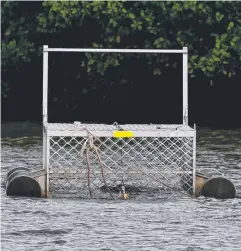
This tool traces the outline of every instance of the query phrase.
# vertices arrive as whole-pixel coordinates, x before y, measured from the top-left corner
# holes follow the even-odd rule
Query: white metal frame
[[[137,137],[141,137],[144,135],[148,135],[158,137],[191,137],[195,138],[194,141],[194,145],[196,144],[196,138],[195,129],[191,129],[188,125],[188,48],[183,46],[183,49],[176,50],[164,49],[103,49],[81,48],[49,48],[46,44],[43,47],[43,115],[43,159],[44,167],[46,170],[46,191],[48,195],[49,183],[49,172],[48,168],[50,136],[58,135],[59,136],[71,136],[65,131],[58,130],[58,132],[51,130],[51,124],[48,124],[48,52],[77,52],[104,53],[150,53],[154,54],[167,53],[174,54],[178,53],[183,55],[183,130],[179,131],[175,131],[171,129],[165,132],[161,131],[145,132],[143,131],[136,134]],[[72,136],[85,136],[87,135],[86,131],[73,130]],[[193,146],[194,156],[193,164],[193,168],[195,169],[196,155],[196,147],[197,146]],[[103,132],[103,130],[100,134],[104,134],[108,137],[112,135],[109,131]],[[193,181],[193,190],[195,190],[195,178]],[[195,170],[193,171],[193,178],[195,174]]]
[[[113,137],[113,131],[119,130],[115,125],[95,124],[85,124],[78,122],[69,124],[67,123],[48,123],[47,126],[48,135],[51,136],[74,137],[87,137],[90,131],[93,136],[98,137],[105,137],[109,138]],[[194,137],[195,130],[189,126],[183,125],[165,125],[161,126],[157,125],[138,125],[128,124],[126,125],[120,125],[124,131],[132,131],[135,137]]]
[[[150,53],[154,54],[155,53],[160,54],[164,53],[177,54],[175,53],[183,54],[183,124],[188,126],[188,48],[183,46],[183,49],[176,50],[164,49],[108,49],[103,49],[81,48],[49,48],[46,44],[43,47],[43,122],[46,123],[48,122],[48,52],[79,52],[102,53]]]

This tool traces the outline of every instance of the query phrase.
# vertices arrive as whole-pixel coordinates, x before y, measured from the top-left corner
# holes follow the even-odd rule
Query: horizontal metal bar
[[[183,54],[187,53],[186,49],[175,50],[167,49],[102,49],[84,48],[50,48],[44,47],[44,51],[47,52],[81,52],[100,53],[179,53]]]
[[[139,131],[133,132],[134,136],[134,138],[137,137],[194,137],[194,131],[173,131],[169,130],[171,131]],[[86,137],[89,135],[88,132],[84,131],[60,131],[54,130],[56,131],[48,130],[47,133],[48,136],[57,136],[76,137]],[[105,131],[101,130],[102,131],[98,131],[94,130],[96,131],[91,131],[91,134],[96,137],[104,137],[113,138],[113,132],[109,131]]]
[[[48,130],[53,131],[84,131],[87,129],[91,131],[101,130],[110,131],[114,131],[119,129],[120,128],[126,131],[157,131],[177,130],[184,131],[193,131],[194,129],[189,126],[180,124],[159,124],[161,125],[155,124],[127,124],[123,125],[123,124],[118,125],[120,124],[115,125],[115,124],[110,125],[104,124],[91,124],[83,123],[76,121],[73,123],[45,123],[44,125]]]
[[[72,178],[82,177],[89,172],[88,171],[88,170],[81,168],[79,168],[79,171],[73,170],[68,171],[67,173],[65,168],[51,168],[50,166],[50,173],[51,177],[58,177],[62,176],[66,177],[66,174],[68,174],[67,175],[69,179],[72,175]],[[161,173],[161,174],[165,173],[166,174],[174,174],[172,173],[179,175],[188,174],[192,175],[192,171],[184,171],[186,170],[180,171],[168,171],[164,168],[167,166],[163,166],[159,165],[161,166],[156,166],[162,168],[165,170],[159,169],[158,171],[154,171],[149,169],[148,173],[151,174],[157,174],[157,175]],[[114,173],[111,171],[105,170],[105,174],[117,175],[124,174],[126,173],[123,170],[122,172],[120,171]],[[136,169],[135,171],[128,170],[128,174],[137,174],[137,173]],[[95,174],[101,174],[101,171],[95,170]]]

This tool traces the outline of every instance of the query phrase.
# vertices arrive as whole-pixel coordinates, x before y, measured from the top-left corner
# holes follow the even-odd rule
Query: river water
[[[196,199],[179,197],[171,198],[160,201],[131,200],[121,201],[66,199],[36,199],[7,197],[2,182],[1,191],[1,250],[113,250],[147,250],[184,250],[188,251],[195,250],[218,250],[228,251],[241,250],[241,199],[220,200],[200,197]],[[202,129],[197,131],[197,167],[216,168],[233,181],[240,196],[241,194],[241,130],[219,131],[206,130]],[[15,134],[10,131],[2,139],[2,170],[1,174],[2,180],[10,168],[19,166],[38,167],[42,165],[42,145],[41,138],[35,130],[36,136],[30,135],[23,137]]]

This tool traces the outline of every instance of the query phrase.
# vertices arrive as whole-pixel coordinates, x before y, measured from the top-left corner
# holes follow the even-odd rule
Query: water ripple
[[[39,199],[6,197],[3,185],[1,189],[2,203],[2,250],[25,250],[71,250],[131,250],[135,251],[174,250],[182,250],[189,251],[206,250],[231,251],[241,250],[241,199],[219,200],[201,197],[197,199],[185,198],[178,198],[167,200],[162,200],[157,202],[136,200],[120,201],[61,199]],[[197,167],[210,167],[217,168],[232,180],[240,193],[241,185],[241,131],[204,131],[198,133],[197,158]],[[42,146],[39,138],[28,139],[28,143],[26,148],[23,139],[9,141],[6,139],[2,147],[2,179],[10,168],[20,166],[26,166],[34,168],[41,166],[42,162]]]

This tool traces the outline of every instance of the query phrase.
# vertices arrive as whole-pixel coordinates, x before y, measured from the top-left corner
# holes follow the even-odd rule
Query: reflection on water
[[[241,244],[241,199],[223,200],[200,198],[196,199],[186,198],[172,198],[158,202],[152,201],[131,200],[125,201],[89,200],[67,199],[38,199],[6,197],[3,185],[1,189],[2,203],[2,250],[226,250],[240,250]],[[221,131],[199,130],[197,136],[197,167],[216,168],[230,178],[235,185],[240,195],[241,191],[241,130]],[[42,166],[42,141],[35,127],[35,136],[2,138],[2,170],[1,175],[3,179],[8,170],[16,166],[38,167]],[[8,131],[8,136],[12,136]]]

